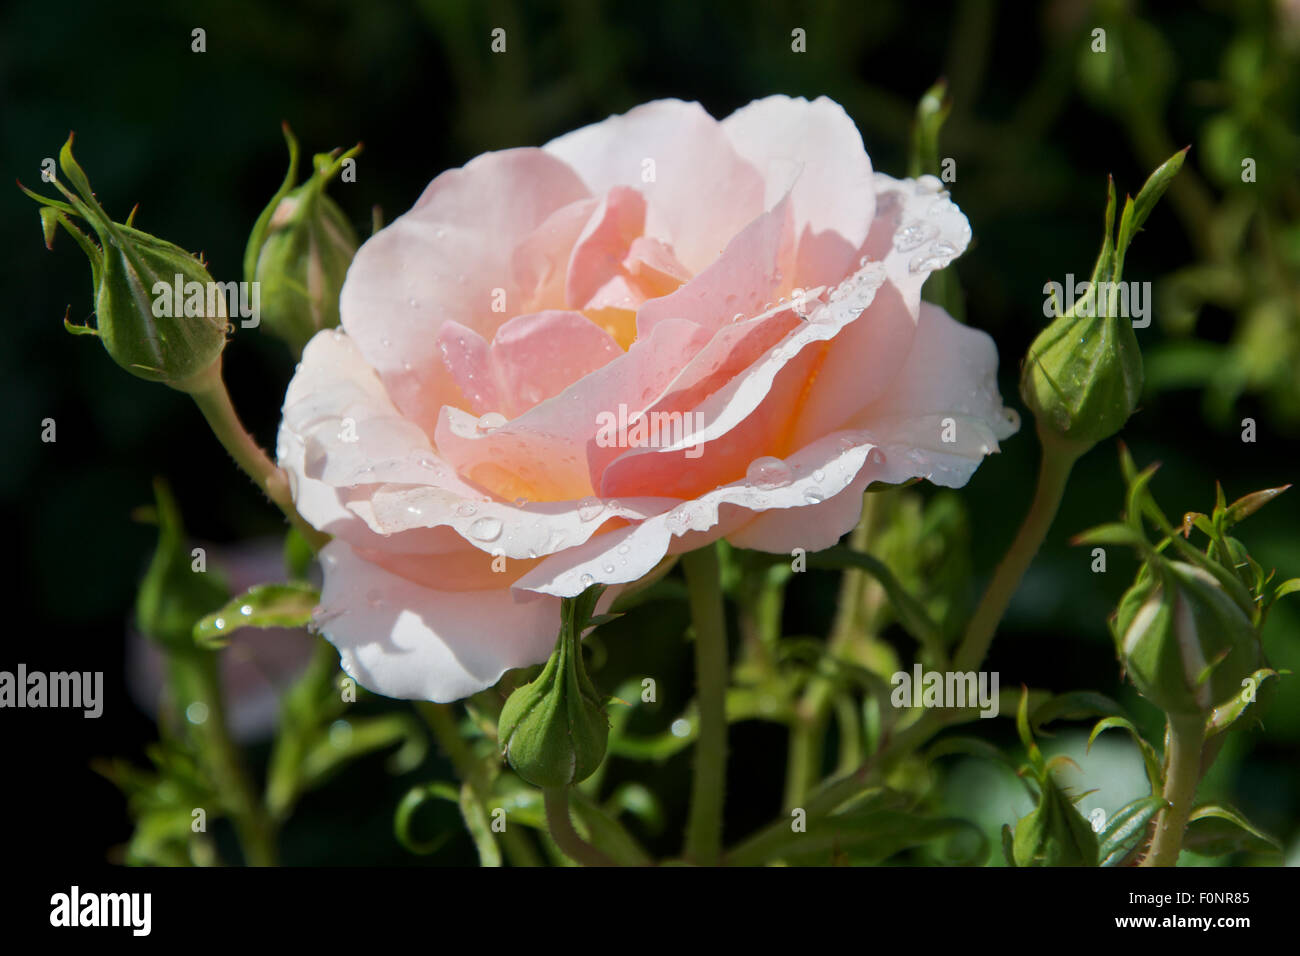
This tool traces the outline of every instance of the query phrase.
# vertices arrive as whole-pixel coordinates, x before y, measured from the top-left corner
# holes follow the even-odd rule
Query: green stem
[[[1011,546],[1000,563],[971,620],[963,640],[954,657],[952,669],[959,672],[977,669],[983,662],[998,626],[1027,569],[1040,548],[1059,508],[1073,464],[1092,446],[1069,442],[1047,433],[1040,427],[1038,431],[1042,447],[1042,455],[1036,491],[1029,510]]]
[[[685,554],[681,560],[686,579],[695,635],[695,655],[699,732],[695,746],[693,781],[684,855],[698,865],[718,865],[721,857],[725,784],[727,735],[725,697],[728,679],[727,645],[717,553],[713,545]]]
[[[567,788],[546,788],[543,793],[549,834],[560,849],[573,860],[585,866],[616,866],[615,861],[594,846],[584,841],[574,828],[571,821]]]
[[[231,817],[247,864],[253,866],[272,866],[276,865],[275,825],[257,797],[245,770],[240,752],[229,734],[216,654],[210,652],[182,650],[170,653],[171,685],[186,725],[190,728],[224,810]],[[201,704],[206,712],[191,715],[189,709],[192,704]],[[190,717],[203,717],[194,722]]]
[[[824,760],[824,740],[835,688],[834,682],[823,674],[813,674],[795,710],[795,720],[790,729],[784,802],[786,811],[802,806],[806,793],[820,779]],[[868,585],[872,583],[862,569],[850,566],[842,574],[838,604],[828,643],[828,652],[833,656],[868,631],[864,602]],[[866,552],[879,516],[883,495],[879,493],[863,494],[863,510],[859,521],[851,533],[848,547],[856,552]]]
[[[1176,867],[1201,772],[1205,725],[1202,716],[1178,717],[1170,716],[1168,762],[1163,798],[1171,805],[1160,813],[1149,853],[1140,865],[1144,867]]]
[[[308,524],[296,510],[286,474],[268,456],[244,428],[232,404],[222,376],[222,361],[219,357],[206,371],[181,385],[195,401],[214,434],[238,465],[277,506],[317,552],[330,538]]]
[[[480,805],[489,816],[492,810],[490,781],[486,766],[474,753],[467,741],[461,736],[453,710],[453,705],[420,701],[416,703],[416,708],[429,726],[442,749],[447,755],[458,778],[469,785]],[[508,826],[499,835],[507,857],[513,866],[540,866],[542,861],[535,848],[520,830]]]

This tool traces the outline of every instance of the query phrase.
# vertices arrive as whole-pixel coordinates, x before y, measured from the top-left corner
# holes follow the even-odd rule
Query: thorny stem
[[[1205,725],[1202,716],[1178,717],[1170,715],[1169,720],[1169,741],[1166,780],[1163,796],[1170,806],[1160,812],[1149,853],[1140,865],[1144,867],[1171,867],[1176,866],[1201,773],[1202,749],[1205,737]]]
[[[329,537],[309,525],[296,510],[286,475],[268,456],[244,428],[232,404],[222,376],[222,361],[219,357],[209,368],[181,386],[191,395],[217,438],[239,466],[280,509],[316,552],[329,541]]]

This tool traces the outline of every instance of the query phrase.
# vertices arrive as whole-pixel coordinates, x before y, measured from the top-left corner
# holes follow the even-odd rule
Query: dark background
[[[491,149],[533,144],[659,96],[698,100],[717,118],[770,92],[837,99],[857,122],[876,169],[904,175],[913,106],[937,77],[947,76],[955,103],[939,151],[958,160],[952,195],[971,220],[976,243],[954,266],[966,292],[967,321],[995,336],[1002,359],[1003,398],[1023,411],[1015,385],[1019,359],[1042,324],[1043,282],[1088,274],[1100,242],[1107,173],[1131,193],[1169,152],[1192,143],[1185,179],[1154,213],[1130,252],[1125,279],[1156,283],[1209,258],[1206,238],[1232,196],[1269,211],[1219,262],[1231,275],[1262,241],[1281,261],[1283,317],[1261,346],[1282,371],[1242,372],[1240,343],[1259,316],[1255,282],[1233,302],[1200,309],[1188,330],[1157,321],[1139,336],[1148,357],[1191,334],[1218,349],[1203,370],[1170,375],[1148,394],[1123,436],[1139,463],[1164,462],[1154,489],[1167,514],[1210,509],[1216,478],[1231,497],[1293,480],[1297,473],[1296,171],[1295,24],[1280,24],[1274,3],[1138,4],[693,3],[366,2],[186,3],[10,1],[0,19],[0,167],[40,191],[40,163],[75,129],[78,158],[115,219],[140,202],[136,225],[206,256],[215,279],[238,279],[248,230],[284,174],[280,121],[291,122],[306,154],[365,141],[356,182],[331,189],[364,237],[373,204],[392,217],[407,209],[431,177]],[[73,863],[99,863],[131,833],[122,796],[87,766],[93,757],[141,757],[156,728],[127,698],[123,662],[134,592],[153,546],[154,530],[131,519],[158,474],[169,478],[193,537],[216,545],[279,532],[282,520],[228,461],[185,396],[122,374],[93,339],[67,336],[61,316],[83,323],[93,314],[88,268],[66,235],[44,250],[35,204],[10,187],[0,191],[4,346],[0,351],[0,482],[10,543],[0,669],[105,670],[107,706],[99,721],[61,710],[0,712],[5,817],[27,854]],[[988,664],[1010,681],[1061,691],[1091,686],[1133,701],[1119,682],[1105,619],[1135,566],[1112,548],[1109,573],[1095,576],[1067,536],[1120,514],[1123,496],[1113,441],[1079,464],[1059,520],[1005,622]],[[282,839],[286,863],[417,863],[391,837],[392,807],[411,783],[445,774],[439,758],[398,779],[375,756],[307,798]],[[1260,730],[1236,735],[1207,786],[1291,846],[1300,825],[1300,697],[1287,682]],[[985,576],[1007,544],[1031,494],[1038,449],[1027,424],[962,492],[970,513],[974,567]],[[744,724],[734,730],[727,836],[740,837],[779,810],[784,733],[771,725]],[[225,365],[235,404],[255,435],[269,447],[293,361],[279,341],[243,331],[228,346]],[[691,686],[679,608],[606,628],[606,684],[648,653]],[[1240,529],[1258,559],[1285,577],[1300,575],[1299,494],[1293,492]],[[811,572],[790,595],[786,625],[796,633],[824,633],[834,606],[835,578]],[[1300,670],[1300,616],[1281,604],[1264,638],[1273,664]],[[671,823],[657,848],[671,853],[685,797],[687,758],[678,756],[660,774]],[[1115,72],[1098,80],[1086,64],[1088,30],[1107,25]],[[1224,174],[1238,154],[1258,156],[1260,182],[1246,187]],[[429,862],[471,862],[469,839],[460,837]],[[508,53],[489,53],[489,32],[507,29]],[[1256,419],[1259,440],[1243,445],[1238,421]],[[790,52],[792,28],[807,30],[807,54]],[[57,420],[57,443],[40,442],[43,418]],[[192,28],[206,29],[207,52],[191,53]],[[1240,65],[1242,43],[1271,51]]]

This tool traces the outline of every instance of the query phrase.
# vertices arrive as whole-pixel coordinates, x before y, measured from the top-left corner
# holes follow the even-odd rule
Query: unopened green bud
[[[561,788],[577,783],[591,775],[604,759],[609,727],[603,704],[583,665],[580,638],[587,626],[602,587],[592,587],[578,597],[563,601],[562,623],[556,647],[540,675],[533,682],[515,690],[504,705],[498,724],[498,738],[502,751],[512,767],[528,782],[543,788]]]
[[[1142,357],[1130,320],[1114,316],[1099,317],[1070,314],[1056,318],[1031,344],[1022,372],[1021,395],[1041,425],[1060,437],[1077,443],[1093,444],[1119,432],[1136,407],[1143,385]]]
[[[1250,618],[1211,573],[1190,564],[1157,558],[1142,568],[1134,585],[1122,596],[1113,628],[1122,663],[1139,693],[1169,714],[1206,714],[1240,692],[1243,680],[1250,677],[1262,664],[1262,648]]]
[[[1152,173],[1136,197],[1127,197],[1116,229],[1116,194],[1113,181],[1109,182],[1103,245],[1090,279],[1075,302],[1067,303],[1060,283],[1048,283],[1056,307],[1048,311],[1056,317],[1032,342],[1022,367],[1021,396],[1034,414],[1042,432],[1086,447],[1118,433],[1137,406],[1144,382],[1141,352],[1131,319],[1127,315],[1130,298],[1122,279],[1125,255],[1132,240],[1181,167],[1187,150],[1175,154]]]
[[[287,126],[283,128],[290,152],[290,167],[283,184],[259,217],[250,236],[244,261],[245,280],[261,284],[261,320],[273,334],[287,342],[295,354],[300,354],[307,341],[320,330],[337,327],[340,320],[338,299],[346,273],[358,247],[358,237],[339,206],[325,192],[325,186],[360,150],[360,145],[344,153],[319,154],[314,157],[314,175],[295,189],[298,145]]]
[[[173,244],[131,227],[134,214],[124,223],[113,222],[95,198],[85,173],[72,156],[71,136],[60,152],[60,167],[79,195],[67,189],[61,182],[54,183],[69,201],[64,203],[23,190],[42,204],[41,217],[47,246],[51,244],[56,226],[62,225],[82,248],[90,261],[95,294],[96,328],[67,325],[72,332],[98,335],[113,360],[134,375],[187,391],[220,359],[229,329],[224,289],[211,278],[202,261]],[[71,222],[74,217],[86,221],[99,240],[98,245]]]

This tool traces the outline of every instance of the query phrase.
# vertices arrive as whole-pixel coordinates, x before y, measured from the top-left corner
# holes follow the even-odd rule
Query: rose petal
[[[721,125],[696,103],[662,99],[639,106],[629,112],[580,129],[548,142],[544,149],[575,169],[593,194],[599,195],[618,185],[631,186],[645,194],[648,201],[645,233],[670,245],[681,263],[696,274],[715,260],[730,239],[763,210],[763,183],[757,171],[738,156]]]

